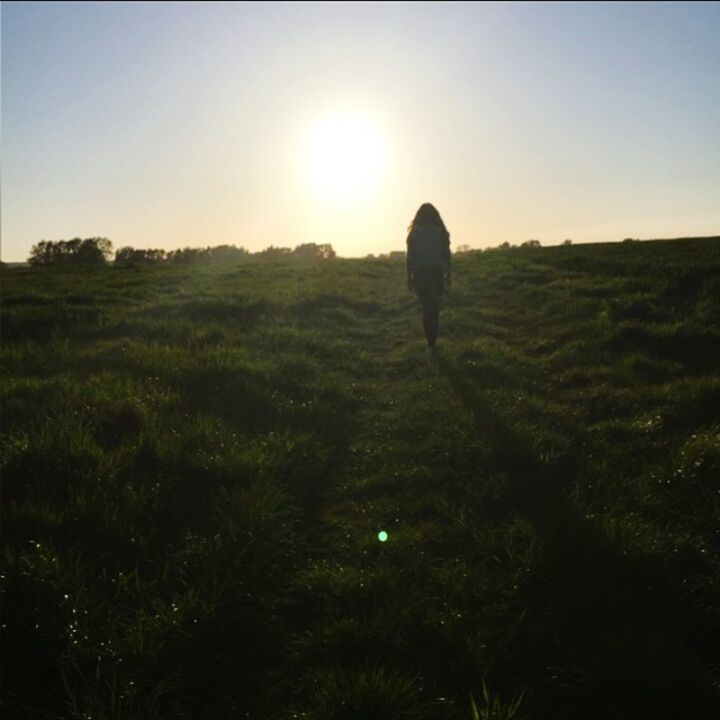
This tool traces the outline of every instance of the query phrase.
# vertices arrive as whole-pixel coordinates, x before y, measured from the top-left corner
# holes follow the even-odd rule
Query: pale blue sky
[[[271,244],[293,246],[302,242],[331,242],[340,255],[353,256],[403,249],[406,226],[422,201],[434,202],[444,217],[454,243],[482,247],[535,238],[552,245],[568,238],[581,242],[720,233],[720,3],[317,3],[2,3],[2,256],[7,261],[23,260],[38,240],[104,235],[117,246],[156,247],[234,243],[256,251]],[[340,199],[310,184],[306,144],[314,126],[337,110],[369,117],[381,137],[382,172],[371,189]],[[352,182],[354,167],[332,182]]]

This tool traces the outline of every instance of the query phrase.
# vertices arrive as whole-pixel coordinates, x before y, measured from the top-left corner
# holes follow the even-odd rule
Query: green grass
[[[715,717],[720,705],[720,241],[708,239],[475,252],[455,256],[454,289],[444,298],[437,362],[425,360],[418,303],[406,290],[402,260],[351,260],[202,267],[4,268],[2,320],[2,709],[4,718],[152,719],[161,718],[541,719]]]

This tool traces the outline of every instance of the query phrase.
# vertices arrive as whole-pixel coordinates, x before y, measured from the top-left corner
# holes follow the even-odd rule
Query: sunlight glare
[[[306,151],[306,172],[314,190],[326,199],[337,200],[356,199],[378,189],[383,174],[384,154],[381,134],[377,125],[367,114],[353,111],[343,111],[327,115],[312,128],[308,137]]]

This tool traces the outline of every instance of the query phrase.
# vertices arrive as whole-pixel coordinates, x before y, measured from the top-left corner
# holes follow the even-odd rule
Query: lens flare
[[[385,531],[380,531],[377,536],[379,541],[382,542],[386,542],[388,539],[388,533]]]

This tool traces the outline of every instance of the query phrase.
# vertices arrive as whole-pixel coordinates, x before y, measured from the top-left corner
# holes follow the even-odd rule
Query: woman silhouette
[[[444,287],[451,287],[451,260],[449,234],[436,208],[431,203],[424,203],[418,210],[408,230],[406,259],[407,281],[409,290],[417,293],[423,312],[423,326],[427,344],[426,352],[430,355],[434,354],[438,330],[440,302]]]

